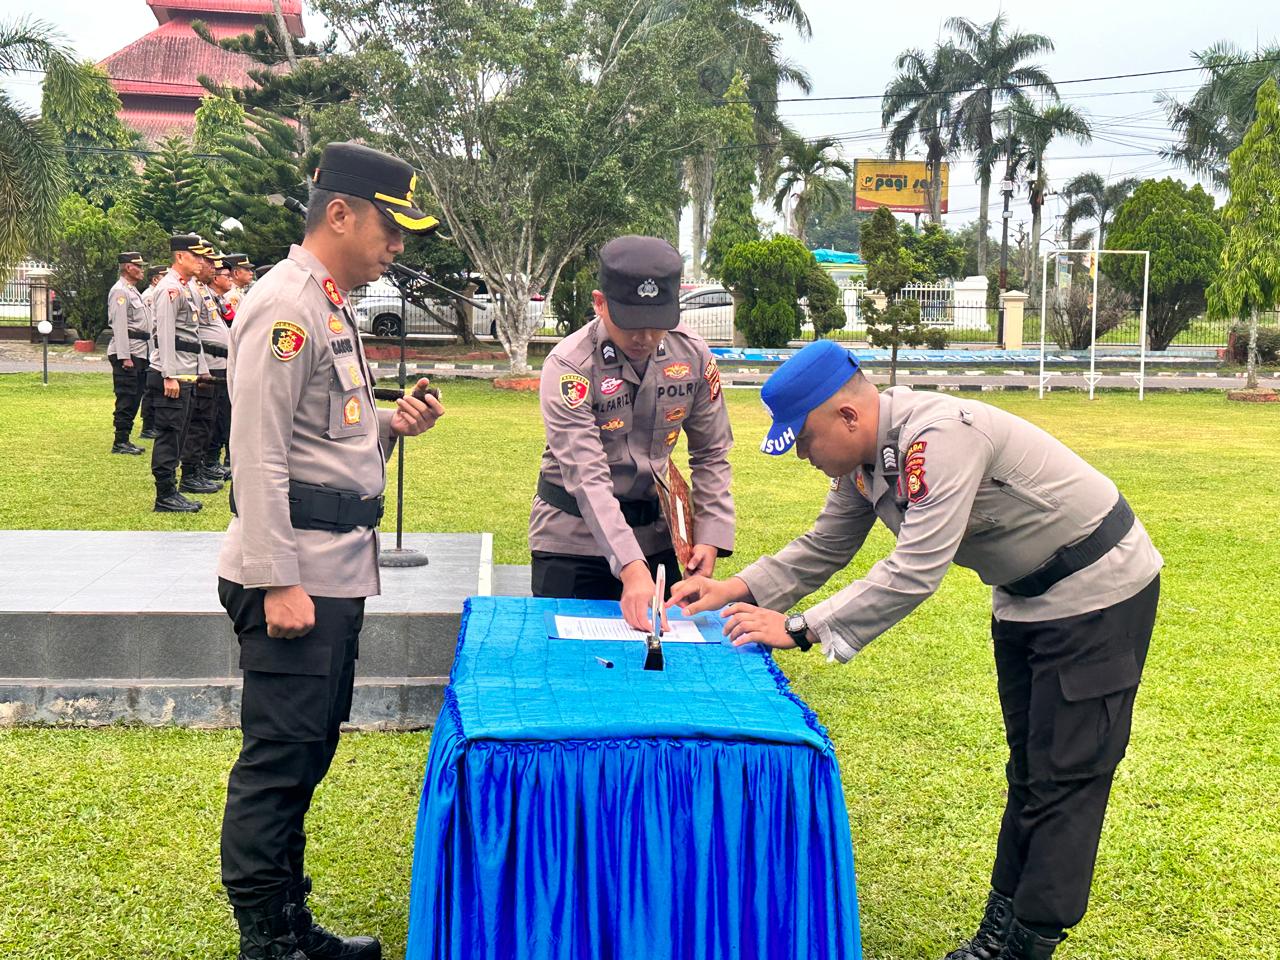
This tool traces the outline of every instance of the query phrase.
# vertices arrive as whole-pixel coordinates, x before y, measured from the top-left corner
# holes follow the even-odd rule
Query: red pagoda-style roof
[[[206,92],[197,79],[201,74],[224,86],[243,87],[253,84],[248,71],[263,69],[263,65],[246,55],[227,51],[202,40],[191,28],[192,20],[203,20],[214,38],[222,39],[252,32],[272,10],[271,0],[147,0],[160,26],[99,63],[122,100],[121,120],[129,127],[140,132],[152,144],[172,133],[190,134],[194,129],[194,114]],[[301,0],[282,0],[287,29],[295,36],[302,36]],[[270,69],[288,70],[283,63]]]

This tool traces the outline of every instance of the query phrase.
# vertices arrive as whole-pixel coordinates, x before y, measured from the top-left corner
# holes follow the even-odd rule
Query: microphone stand
[[[407,345],[407,330],[406,285],[411,282],[417,282],[439,290],[459,300],[485,310],[484,306],[432,280],[421,272],[398,263],[392,263],[387,273],[388,278],[396,285],[400,295],[400,304],[398,385],[403,396],[407,381],[406,349]],[[405,444],[401,441],[397,446],[396,536],[396,547],[380,551],[379,564],[386,567],[407,567],[428,565],[430,559],[422,552],[403,546],[403,501]]]

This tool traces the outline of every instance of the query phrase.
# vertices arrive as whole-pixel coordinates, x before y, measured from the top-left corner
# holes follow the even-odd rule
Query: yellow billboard
[[[855,162],[854,193],[855,211],[873,211],[882,205],[893,211],[923,213],[929,212],[928,192],[930,181],[928,165],[922,161],[859,160]],[[947,213],[949,172],[947,162],[941,162],[940,167],[940,212]]]

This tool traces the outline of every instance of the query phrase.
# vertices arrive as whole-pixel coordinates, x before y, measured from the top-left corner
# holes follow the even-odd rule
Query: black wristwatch
[[[787,617],[783,628],[796,644],[797,648],[803,652],[807,651],[814,645],[808,638],[808,626],[804,614],[797,614]]]

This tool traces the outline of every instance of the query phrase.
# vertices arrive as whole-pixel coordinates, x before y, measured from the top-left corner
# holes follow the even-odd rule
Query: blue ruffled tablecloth
[[[723,644],[664,644],[665,671],[645,672],[643,642],[548,640],[543,617],[548,610],[575,616],[619,616],[614,602],[483,597],[466,602],[455,663],[429,750],[416,831],[406,959],[511,960],[790,958],[861,958],[852,846],[836,757],[825,731],[764,650]],[[719,638],[720,621],[699,618],[704,634]]]

